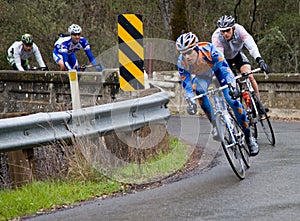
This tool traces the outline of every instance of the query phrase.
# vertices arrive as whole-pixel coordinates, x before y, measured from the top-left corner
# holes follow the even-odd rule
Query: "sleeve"
[[[45,63],[44,62],[38,47],[36,44],[33,44],[33,48],[35,57],[40,67],[46,67]]]
[[[87,40],[87,39],[82,37],[81,42],[81,44],[91,64],[92,63],[94,65],[98,64],[97,63],[96,59],[94,57],[90,48],[90,46]]]
[[[223,55],[224,53],[224,48],[222,43],[219,37],[220,35],[220,33],[218,29],[213,33],[212,38],[212,43]]]
[[[221,52],[212,44],[211,45],[211,54],[212,58],[213,66],[212,68],[216,76],[223,76],[221,75],[229,76],[233,76],[232,73],[232,71],[229,66],[226,60]],[[227,79],[226,81],[220,82],[220,83],[222,86],[227,83]]]
[[[57,50],[59,54],[61,54],[63,58],[63,61],[64,65],[68,71],[69,70],[72,69],[69,63],[68,62],[68,50],[66,45],[67,44],[61,41],[63,40],[59,39],[55,44],[55,50]]]
[[[12,50],[12,54],[14,61],[14,62],[16,66],[19,71],[24,71],[24,67],[23,69],[21,62],[21,57],[20,52],[18,46],[19,45],[14,44],[12,47],[11,52]]]
[[[182,55],[180,55],[178,59],[177,68],[178,66],[178,71],[180,76],[180,80],[183,88],[185,91],[184,99],[189,98],[195,97],[192,89],[192,82],[191,75],[184,67],[181,63],[182,63]]]
[[[259,50],[256,43],[255,42],[253,38],[246,30],[243,26],[238,26],[239,33],[241,38],[244,43],[245,46],[249,52],[249,53],[255,60],[257,57],[261,57]]]

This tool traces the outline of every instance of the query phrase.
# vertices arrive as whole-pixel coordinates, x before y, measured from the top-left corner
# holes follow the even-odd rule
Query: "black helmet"
[[[235,22],[234,16],[233,18],[230,14],[230,16],[225,15],[221,17],[220,17],[217,22],[217,26],[218,26],[220,30],[225,30],[230,28],[234,26]]]
[[[33,38],[31,34],[24,34],[23,36],[22,34],[21,41],[26,45],[32,45],[34,41],[33,42]]]

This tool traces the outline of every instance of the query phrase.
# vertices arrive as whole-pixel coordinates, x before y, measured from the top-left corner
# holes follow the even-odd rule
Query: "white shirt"
[[[233,59],[242,49],[245,46],[249,52],[251,56],[255,59],[258,57],[261,57],[260,53],[256,44],[252,36],[248,33],[244,27],[238,24],[234,24],[235,29],[234,31],[233,38],[229,41],[227,41],[222,35],[219,29],[220,28],[216,29],[212,36],[212,42],[224,55],[226,59]]]
[[[25,60],[34,55],[40,67],[46,67],[40,52],[37,45],[34,43],[33,42],[32,49],[32,50],[28,52],[24,50],[22,41],[16,41],[9,47],[8,52],[8,59],[11,64],[15,63],[18,70],[23,71],[25,71],[24,70],[21,64],[21,60]]]

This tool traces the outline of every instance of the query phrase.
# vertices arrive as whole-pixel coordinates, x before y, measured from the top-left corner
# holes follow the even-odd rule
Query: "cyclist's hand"
[[[236,88],[231,87],[229,91],[229,95],[230,95],[232,99],[236,100],[239,96],[240,98],[240,93],[238,89]]]
[[[83,71],[81,72],[85,71],[86,67],[86,65],[80,65],[78,69],[78,71]]]
[[[46,67],[42,67],[41,70],[44,71],[49,71],[49,69],[46,65]]]
[[[100,66],[96,66],[96,70],[100,72],[104,70],[104,66],[98,65]]]
[[[269,71],[269,67],[262,58],[258,57],[256,60],[258,63],[262,71],[263,71],[267,74],[269,74],[270,70]]]
[[[187,105],[186,109],[188,113],[188,114],[193,115],[195,115],[197,112],[197,106],[195,101],[188,98],[187,100],[186,98]]]

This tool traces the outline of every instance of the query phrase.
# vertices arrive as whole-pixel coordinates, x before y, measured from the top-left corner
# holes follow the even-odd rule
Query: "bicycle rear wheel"
[[[250,130],[253,136],[253,137],[257,138],[258,137],[258,133],[257,124],[258,115],[257,111],[254,106],[256,105],[255,100],[255,98],[251,96],[250,95],[251,104],[249,108],[248,106],[247,114],[249,121],[250,126]]]
[[[257,105],[259,112],[259,121],[265,135],[270,144],[274,146],[275,144],[275,136],[271,123],[270,118],[267,113],[264,106],[263,106],[262,102],[258,99],[257,95],[255,95],[257,100]]]
[[[232,169],[238,178],[242,179],[241,180],[245,178],[245,170],[246,170],[243,158],[239,147],[238,142],[236,142],[234,134],[235,132],[232,130],[230,125],[234,125],[233,120],[229,116],[227,121],[223,115],[218,114],[216,117],[216,124],[219,134],[221,138],[221,143],[227,159]],[[227,122],[230,120],[233,122]]]

